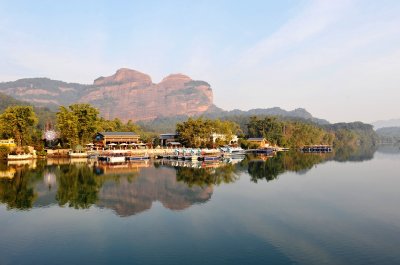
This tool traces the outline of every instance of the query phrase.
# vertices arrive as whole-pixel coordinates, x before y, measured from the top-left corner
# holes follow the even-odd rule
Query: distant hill
[[[0,115],[6,109],[11,106],[17,106],[15,105],[24,106],[33,106],[35,112],[39,119],[38,128],[43,129],[46,122],[51,121],[54,125],[55,123],[55,112],[46,107],[38,107],[24,101],[14,99],[13,97],[0,93]]]
[[[31,105],[28,103],[23,101],[17,100],[14,98],[3,93],[0,93],[0,113],[1,113],[7,108],[10,106],[23,105]]]
[[[231,111],[225,111],[221,109],[214,110],[213,112],[207,112],[206,115],[210,117],[219,117],[224,116],[222,117],[244,116],[273,116],[291,118],[297,118],[310,121],[322,125],[328,124],[330,123],[326,120],[313,117],[308,111],[303,108],[299,108],[289,111],[282,109],[278,107],[274,107],[272,108],[261,108],[251,109],[247,111],[240,110],[236,109]]]
[[[158,84],[153,83],[149,75],[131,69],[121,68],[112,76],[95,78],[93,85],[87,85],[53,80],[46,78],[30,78],[22,79],[12,82],[6,82],[0,83],[0,91],[19,100],[25,101],[35,105],[54,109],[60,105],[69,105],[79,102],[89,103],[98,108],[102,116],[108,119],[119,118],[124,121],[150,120],[159,116],[192,115],[200,114],[208,110],[213,105],[213,92],[208,82],[193,80],[184,74],[173,74],[166,77]]]
[[[255,109],[247,111],[236,110],[230,111],[225,111],[215,106],[212,106],[209,111],[195,117],[203,117],[205,118],[227,120],[237,123],[246,134],[247,128],[247,124],[251,116],[265,117],[266,116],[274,116],[284,120],[296,120],[307,123],[311,123],[323,126],[328,126],[331,124],[327,121],[322,119],[315,118],[308,112],[304,109],[296,109],[291,111],[287,111],[277,107],[266,109]],[[182,122],[188,119],[189,116],[185,115],[176,115],[178,116],[166,117],[162,116],[150,121],[139,121],[138,124],[146,131],[150,131],[158,133],[173,132],[175,131],[176,123]]]
[[[376,130],[380,128],[387,127],[400,127],[400,118],[398,119],[381,120],[379,121],[373,122],[372,125],[373,125],[375,130]]]
[[[65,82],[46,78],[26,78],[11,82],[0,82],[0,92],[13,97],[14,101],[10,98],[9,102],[26,101],[30,104],[55,110],[61,105],[67,106],[79,102],[90,103],[99,109],[102,116],[107,119],[119,118],[124,121],[130,120],[137,121],[149,121],[170,118],[175,121],[179,117],[183,117],[204,115],[211,118],[248,116],[250,115],[298,118],[321,124],[329,124],[326,120],[316,118],[304,109],[300,108],[291,111],[287,111],[277,107],[264,109],[253,109],[246,111],[239,110],[225,111],[213,105],[213,92],[210,85],[206,81],[193,80],[184,74],[173,74],[166,77],[159,83],[155,84],[149,75],[131,69],[121,68],[113,75],[106,77],[98,77],[91,85]]]
[[[381,142],[386,143],[400,143],[400,127],[383,127],[385,128],[380,128],[376,130],[376,132],[380,138]]]

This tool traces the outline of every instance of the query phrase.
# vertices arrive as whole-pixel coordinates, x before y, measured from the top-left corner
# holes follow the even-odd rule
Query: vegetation
[[[228,121],[214,120],[199,118],[196,119],[190,118],[185,122],[177,124],[176,131],[177,132],[179,141],[185,146],[192,147],[213,147],[214,145],[218,146],[227,144],[231,139],[232,135],[237,134],[240,130],[238,125],[232,122]],[[225,137],[218,138],[214,144],[212,137],[213,133],[224,135]]]
[[[9,147],[2,145],[0,145],[0,160],[7,159],[7,157],[10,152],[10,151]]]
[[[8,107],[0,117],[0,131],[3,137],[8,138],[14,138],[16,142],[17,146],[20,146],[29,144],[33,134],[34,134],[34,126],[37,124],[38,120],[34,112],[32,107],[28,106],[14,106],[12,107]]]
[[[400,127],[386,127],[376,130],[376,132],[377,134],[381,143],[400,143]]]

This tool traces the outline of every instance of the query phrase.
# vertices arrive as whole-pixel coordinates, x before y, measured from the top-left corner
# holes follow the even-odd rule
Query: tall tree
[[[84,144],[90,142],[93,138],[97,130],[99,120],[98,115],[99,113],[97,109],[93,107],[89,104],[72,104],[68,108],[60,107],[59,111],[56,116],[57,116],[57,128],[59,129],[61,137],[69,143],[70,147],[74,147],[76,144]]]
[[[66,142],[68,143],[70,147],[74,147],[78,142],[78,119],[74,114],[73,112],[62,106],[61,106],[59,110],[56,115],[57,121],[57,127],[60,133],[60,137],[64,143]]]
[[[17,145],[20,146],[29,144],[30,138],[33,133],[35,125],[37,124],[38,120],[31,106],[13,106],[7,108],[4,113],[0,115],[0,129],[3,135],[5,135],[9,137],[13,137],[16,141]]]

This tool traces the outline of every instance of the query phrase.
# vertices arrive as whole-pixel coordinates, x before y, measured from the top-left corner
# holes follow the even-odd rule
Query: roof
[[[246,140],[251,141],[262,141],[266,139],[264,138],[249,138]]]
[[[138,135],[133,132],[100,132],[98,133],[104,136],[136,136]]]

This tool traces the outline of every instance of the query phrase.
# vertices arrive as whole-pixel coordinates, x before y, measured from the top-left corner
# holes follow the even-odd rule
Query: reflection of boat
[[[70,158],[86,158],[88,157],[88,153],[84,152],[70,152],[68,153]]]
[[[199,157],[199,160],[206,161],[218,161],[222,158],[219,156],[215,155],[211,156],[213,155],[207,155]]]
[[[128,156],[125,158],[127,162],[128,161],[137,161],[148,160],[151,158],[147,155],[143,155],[145,156]]]
[[[10,155],[10,153],[7,157],[8,160],[26,160],[33,159],[33,158],[32,154],[22,154]]]
[[[71,163],[87,163],[88,161],[88,159],[83,157],[77,158],[75,158],[71,157],[70,160]]]
[[[138,172],[140,168],[146,168],[150,166],[149,161],[147,160],[140,160],[142,161],[137,161],[137,163],[130,163],[126,162],[122,163],[107,163],[103,162],[98,164],[94,167],[94,170],[95,174],[99,175],[116,174],[130,174],[136,172]]]
[[[30,159],[28,160],[11,160],[7,161],[7,165],[23,166],[24,165],[31,165],[33,164],[35,160]]]
[[[224,162],[232,164],[236,164],[242,161],[243,159],[244,161],[245,156],[239,156],[235,157],[228,157],[224,158]]]

